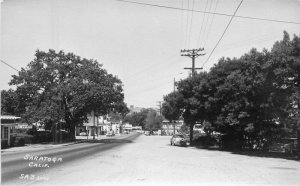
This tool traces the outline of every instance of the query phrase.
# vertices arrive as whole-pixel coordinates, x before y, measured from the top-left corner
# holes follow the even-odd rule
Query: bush
[[[53,138],[52,140],[52,136],[51,132],[47,131],[37,131],[33,134],[32,143],[43,143],[52,142]]]
[[[10,147],[14,147],[15,146],[16,136],[10,136]]]
[[[14,145],[15,146],[24,146],[25,144],[25,138],[23,137],[16,137],[16,139]]]
[[[71,133],[70,133],[66,131],[60,131],[62,132],[56,131],[56,137],[59,143],[60,141],[60,135],[62,139],[61,138],[62,141],[60,142],[70,142],[72,138],[72,137]]]
[[[227,135],[222,135],[220,140],[221,144],[221,147],[225,149],[235,150],[239,150],[242,149],[244,143],[242,139],[241,137],[240,139],[240,136],[225,134]]]
[[[32,142],[33,137],[34,136],[23,133],[18,133],[16,136],[16,138],[23,138],[24,139],[24,143],[27,144],[31,144]]]
[[[217,139],[211,136],[210,136],[204,135],[206,136],[198,136],[198,138],[194,140],[193,139],[193,144],[196,146],[202,146],[206,147],[218,145],[217,140]]]
[[[5,149],[8,148],[8,140],[1,140],[1,149]]]

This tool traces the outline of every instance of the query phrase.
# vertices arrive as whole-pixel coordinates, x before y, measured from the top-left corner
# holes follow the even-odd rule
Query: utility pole
[[[193,78],[195,74],[195,70],[199,69],[199,70],[204,68],[195,68],[195,58],[200,57],[198,56],[206,55],[202,53],[199,53],[204,50],[204,48],[201,48],[197,49],[191,49],[185,50],[187,49],[181,50],[181,56],[187,56],[191,58],[192,58],[192,68],[185,68],[183,69],[188,69],[192,70],[192,76],[191,74],[192,78]],[[190,144],[192,144],[193,140],[193,127],[195,123],[194,122],[189,124],[190,126]]]
[[[199,53],[204,50],[204,48],[200,48],[198,49],[191,49],[185,50],[187,49],[181,50],[182,55],[181,53],[181,56],[187,56],[191,58],[192,58],[192,67],[190,68],[183,68],[186,69],[192,70],[192,77],[194,76],[195,70],[202,69],[204,68],[195,68],[195,58],[197,58],[197,57],[205,55],[206,54]]]
[[[176,84],[175,77],[174,80],[174,88],[173,92],[175,92],[175,88]]]
[[[162,106],[161,105],[162,101],[158,101],[159,106],[158,104],[159,107],[159,112],[161,116],[162,114],[161,108]]]

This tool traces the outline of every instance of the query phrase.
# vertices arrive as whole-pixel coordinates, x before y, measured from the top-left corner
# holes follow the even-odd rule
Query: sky
[[[173,91],[175,82],[188,77],[190,71],[183,68],[192,66],[191,58],[181,56],[180,50],[204,48],[203,55],[196,59],[196,67],[203,67],[203,71],[208,71],[222,57],[240,57],[254,47],[260,51],[264,48],[270,49],[275,41],[282,39],[284,29],[291,35],[295,34],[300,35],[300,0],[244,0],[221,40],[221,36],[230,20],[231,16],[207,14],[198,11],[213,12],[229,15],[233,14],[241,1],[237,0],[131,0],[125,1],[109,0],[5,0],[1,4],[1,20],[0,57],[6,64],[0,61],[0,90],[14,88],[8,85],[12,75],[19,73],[13,68],[19,70],[26,67],[29,62],[33,60],[36,49],[47,51],[51,49],[60,50],[73,53],[87,59],[96,59],[108,72],[117,76],[123,83],[125,101],[128,106],[133,105],[137,107],[158,107],[158,101],[163,101],[163,96]],[[220,42],[212,54],[212,51],[219,39]],[[256,18],[260,19],[242,18],[238,16]],[[143,3],[141,4],[131,3],[127,1]],[[280,22],[285,21],[290,23]]]

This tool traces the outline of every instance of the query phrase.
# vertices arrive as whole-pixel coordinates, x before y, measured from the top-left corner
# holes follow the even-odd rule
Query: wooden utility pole
[[[161,110],[162,104],[161,106],[162,102],[163,101],[158,101],[159,110],[159,114],[162,115],[162,111]]]
[[[206,54],[201,54],[200,52],[204,50],[204,48],[201,48],[197,49],[191,49],[185,50],[187,49],[181,50],[182,55],[181,53],[181,56],[187,56],[191,58],[192,58],[192,67],[190,68],[183,68],[186,69],[192,70],[192,77],[194,76],[195,70],[199,70],[204,68],[195,68],[195,58],[197,58],[197,57],[205,55]]]
[[[205,55],[206,54],[200,53],[200,52],[204,50],[204,48],[201,48],[197,49],[191,49],[185,50],[187,49],[181,50],[181,56],[187,56],[191,58],[192,58],[192,67],[190,68],[183,68],[186,69],[192,70],[192,72],[191,76],[194,77],[195,73],[195,70],[199,69],[199,70],[204,68],[195,68],[195,58],[197,58],[197,57]],[[193,136],[193,127],[195,123],[193,122],[194,123],[189,123],[190,127],[190,144],[192,144]]]
[[[174,88],[173,92],[175,92],[175,88],[176,84],[175,77],[174,80],[174,86],[173,84]]]

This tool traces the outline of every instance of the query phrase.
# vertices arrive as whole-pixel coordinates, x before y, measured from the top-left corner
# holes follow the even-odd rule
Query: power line
[[[207,32],[206,30],[207,26],[208,23],[210,18],[210,14],[208,14],[206,20],[204,28],[204,33],[202,39],[203,37],[203,42],[201,39],[200,43],[204,43],[206,37],[205,36]],[[211,6],[213,1],[210,1],[209,12],[211,12]],[[203,47],[204,49],[204,44],[202,45]]]
[[[207,39],[208,37],[209,38],[212,25],[212,24],[214,21],[215,14],[213,14],[213,16],[209,26],[208,33],[207,37],[206,37],[205,38],[203,45],[203,47],[204,49],[207,41]],[[217,0],[215,6],[214,11],[215,13],[219,2],[219,0]]]
[[[19,70],[12,66],[7,63],[1,59],[0,60],[1,62],[13,69],[17,71],[18,73],[19,71]]]
[[[189,0],[187,2],[187,8],[186,13],[187,11],[186,27],[185,31],[186,31],[185,45],[188,46],[189,44],[188,38],[189,36],[188,30],[189,24],[189,20],[188,22],[189,18],[189,9],[190,11],[189,6]]]
[[[193,10],[181,8],[175,7],[166,6],[162,5],[155,4],[143,3],[133,1],[123,0],[115,0],[118,1],[128,3],[143,5],[148,6],[163,8],[177,10],[183,10],[196,12],[203,13],[218,15],[223,16],[231,17],[233,15],[223,13],[211,12],[204,11],[198,10]],[[256,17],[244,16],[235,15],[236,18],[250,19],[255,20],[266,21],[273,22],[286,23],[291,24],[295,24],[300,25],[300,22],[290,21],[283,20],[279,20],[263,18]]]
[[[193,12],[194,8],[194,1],[196,0],[193,0],[192,3],[192,11],[190,25],[189,31],[188,46],[189,48],[190,43],[190,39],[192,34],[191,30],[192,31],[193,20],[193,16],[194,10]]]
[[[235,15],[240,7],[243,1],[244,0],[241,0],[241,1],[235,11],[227,25],[220,38],[215,46],[211,52],[206,60],[203,64],[202,67],[207,63],[210,58],[217,47],[224,36],[230,25],[232,21],[235,16]]]
[[[197,42],[197,46],[200,41],[202,33],[203,26],[206,15],[206,13],[203,14],[205,15],[203,15],[201,24],[199,36]],[[208,1],[209,0],[206,0],[206,3],[204,11],[206,12]]]
[[[184,41],[185,37],[184,39],[185,36],[185,32],[183,24],[184,26],[184,19],[183,21],[184,17],[184,12],[183,7],[184,3],[182,2],[185,0],[182,0],[181,3],[181,8],[182,6],[181,13],[181,35],[183,35],[183,37],[181,37],[181,41],[183,46],[185,45],[185,39]]]

